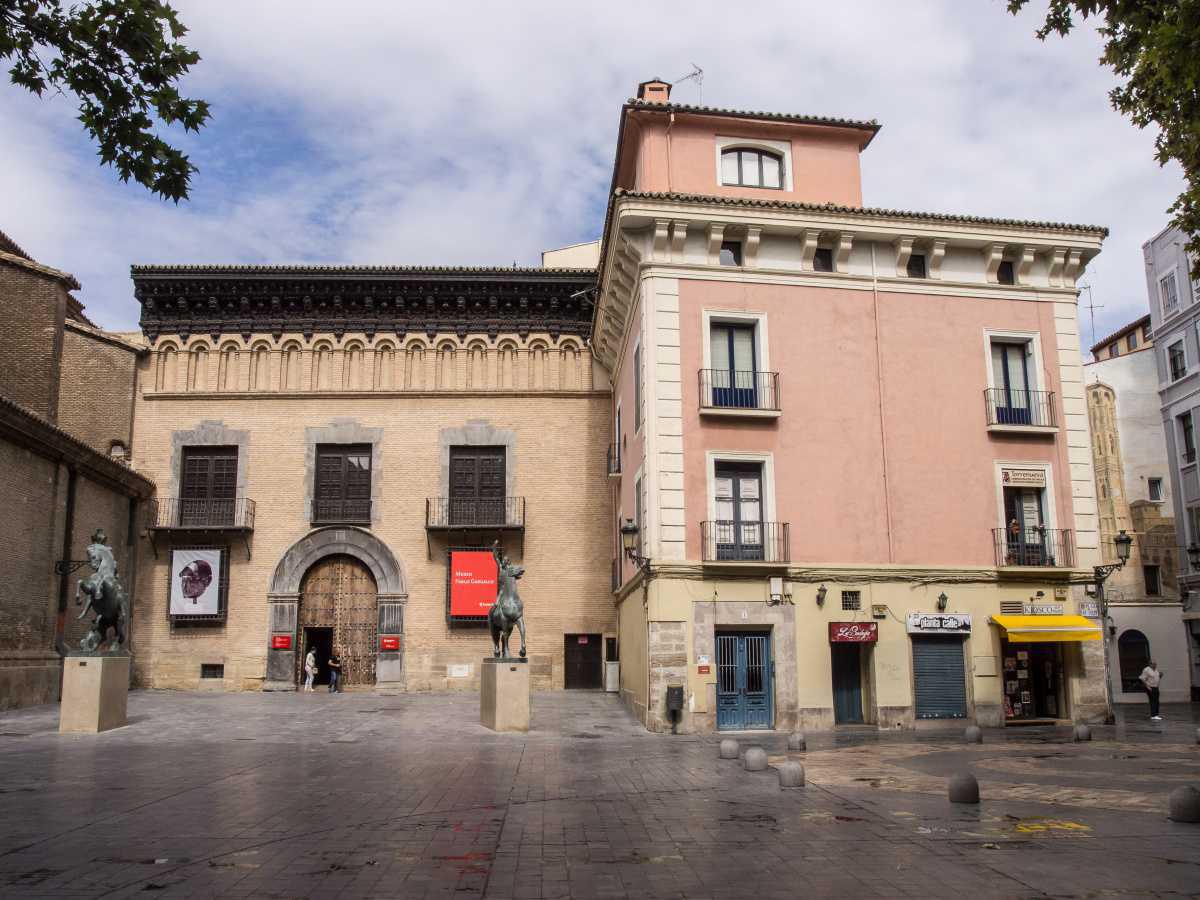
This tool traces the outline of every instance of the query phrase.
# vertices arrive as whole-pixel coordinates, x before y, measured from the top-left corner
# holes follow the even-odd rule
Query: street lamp
[[[638,568],[644,567],[650,560],[646,557],[641,556],[638,552],[638,542],[640,531],[639,527],[632,518],[626,518],[620,529],[623,548],[626,555]]]
[[[1093,570],[1096,598],[1101,618],[1107,710],[1107,718],[1110,723],[1115,720],[1113,709],[1113,700],[1110,667],[1109,642],[1110,636],[1108,608],[1104,590],[1104,583],[1111,574],[1123,568],[1129,559],[1133,540],[1123,529],[1114,539],[1117,558],[1116,563],[1094,566]],[[1200,548],[1197,548],[1197,556],[1200,557]]]

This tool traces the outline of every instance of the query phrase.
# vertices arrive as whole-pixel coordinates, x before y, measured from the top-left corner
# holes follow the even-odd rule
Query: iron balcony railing
[[[772,563],[785,563],[790,561],[789,522],[741,522],[717,520],[701,522],[702,552],[702,561],[754,561]]]
[[[255,501],[244,497],[228,499],[206,499],[172,498],[150,500],[148,511],[152,528],[161,530],[178,529],[237,529],[250,530],[254,529]]]
[[[619,475],[621,472],[621,457],[619,444],[610,444],[607,449],[607,473],[610,475]]]
[[[503,498],[472,498],[468,499],[454,498],[428,498],[426,502],[426,527],[430,529],[480,528],[493,529],[523,529],[525,525],[525,497],[507,497]]]
[[[369,524],[371,520],[371,499],[346,500],[342,499],[313,499],[312,521],[313,525],[339,524]]]
[[[984,395],[988,426],[999,425],[1053,427],[1057,426],[1053,392],[1022,390],[1013,390],[1002,388],[992,388],[984,390]]]
[[[1040,528],[1024,529],[992,529],[997,567],[1028,566],[1059,568],[1070,568],[1074,566],[1074,549],[1071,531]]]
[[[734,371],[719,369],[700,369],[699,374],[700,406],[705,409],[753,410],[780,411],[779,381],[777,372],[745,371]]]

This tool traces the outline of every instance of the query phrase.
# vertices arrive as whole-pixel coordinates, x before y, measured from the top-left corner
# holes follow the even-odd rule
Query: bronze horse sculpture
[[[107,639],[109,628],[113,629],[116,635],[108,650],[118,650],[125,641],[124,627],[129,617],[128,598],[117,576],[117,565],[112,551],[106,542],[106,535],[100,529],[92,535],[92,543],[86,548],[88,563],[94,573],[78,581],[75,596],[76,607],[81,605],[83,597],[87,597],[87,602],[77,619],[82,619],[90,612],[96,613],[91,628],[80,642],[80,649],[86,652],[95,652]]]
[[[516,583],[525,573],[524,567],[514,565],[500,552],[498,540],[492,548],[497,567],[497,597],[487,616],[494,649],[494,657],[509,659],[509,641],[514,624],[518,627],[521,639],[520,658],[526,658],[526,636],[522,602],[518,593]]]

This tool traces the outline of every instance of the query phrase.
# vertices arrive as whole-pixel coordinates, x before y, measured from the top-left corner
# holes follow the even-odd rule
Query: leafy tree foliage
[[[1141,127],[1157,125],[1156,157],[1160,165],[1175,159],[1183,168],[1187,186],[1167,212],[1174,214],[1173,223],[1191,237],[1187,247],[1194,261],[1193,277],[1200,277],[1200,0],[1050,0],[1045,22],[1035,33],[1043,41],[1051,32],[1066,37],[1078,19],[1103,18],[1099,31],[1106,43],[1100,60],[1125,81],[1110,92],[1111,105]],[[1029,0],[1008,0],[1008,11],[1016,15]]]
[[[185,130],[199,131],[211,114],[206,101],[182,98],[175,84],[201,57],[179,41],[188,32],[168,3],[157,0],[97,0],[64,8],[63,0],[0,0],[0,60],[12,61],[11,81],[40,96],[50,89],[79,99],[79,121],[98,144],[101,163],[114,166],[123,182],[132,178],[158,195],[178,202],[188,196],[190,176],[196,170],[186,155],[160,138],[154,131],[155,123],[182,125]]]

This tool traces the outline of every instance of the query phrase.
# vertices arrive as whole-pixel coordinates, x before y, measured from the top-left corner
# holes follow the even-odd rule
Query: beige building
[[[322,667],[333,649],[343,661],[348,687],[392,687],[405,690],[478,689],[480,660],[493,652],[473,583],[482,580],[488,606],[494,598],[493,542],[528,570],[522,582],[533,687],[600,686],[603,660],[615,657],[615,617],[610,593],[611,507],[604,449],[608,439],[609,386],[586,346],[594,271],[565,269],[444,270],[263,267],[134,267],[134,279],[149,349],[139,373],[133,458],[160,486],[135,616],[137,681],[151,687],[293,690],[307,649],[315,649]]]

